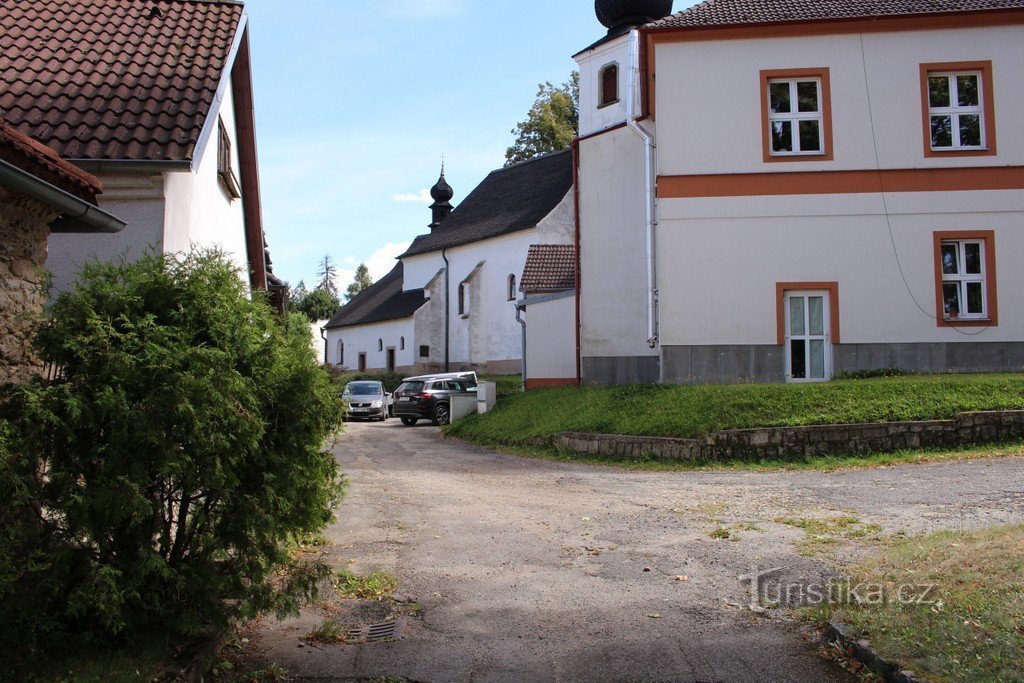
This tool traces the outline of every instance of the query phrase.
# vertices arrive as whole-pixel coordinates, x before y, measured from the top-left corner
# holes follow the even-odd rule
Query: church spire
[[[433,231],[451,214],[453,208],[450,202],[454,195],[454,191],[447,182],[445,178],[445,172],[444,161],[442,161],[441,173],[438,181],[430,191],[431,196],[434,202],[431,206],[432,216],[432,222],[429,227]]]

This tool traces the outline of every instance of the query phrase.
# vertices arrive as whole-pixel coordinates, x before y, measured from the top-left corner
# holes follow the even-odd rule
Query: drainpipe
[[[639,30],[632,29],[629,36],[630,66],[630,75],[627,93],[627,126],[639,136],[644,143],[645,189],[645,238],[647,281],[647,294],[648,344],[652,349],[657,348],[659,341],[657,268],[656,257],[656,233],[657,225],[656,210],[655,163],[656,145],[653,135],[642,126],[637,120],[640,114],[637,95],[640,85],[640,67]]]
[[[576,289],[575,306],[575,332],[576,354],[576,385],[582,385],[582,367],[581,288],[581,224],[580,201],[580,141],[578,137],[572,141],[572,148],[574,157],[573,170],[573,183],[575,223],[574,228],[575,254],[575,285]]]
[[[450,328],[450,265],[446,253],[446,249],[442,249],[441,254],[445,264],[445,334],[444,348],[445,350],[444,357],[445,373],[450,372],[450,359],[449,350]]]
[[[516,321],[521,325],[521,352],[522,356],[521,369],[522,378],[521,387],[523,392],[526,392],[527,382],[527,330],[526,321],[522,318],[522,314],[526,307],[522,302],[517,302],[515,307],[516,309]]]
[[[328,341],[326,335],[326,327],[320,327],[320,335],[324,342],[324,364],[325,366],[329,365],[329,354]]]

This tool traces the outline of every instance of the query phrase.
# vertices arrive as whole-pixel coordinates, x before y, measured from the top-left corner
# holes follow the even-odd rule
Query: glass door
[[[786,372],[787,382],[819,382],[831,380],[832,372],[831,345],[829,337],[830,324],[828,292],[822,291],[811,292],[787,292],[785,298],[786,334]]]

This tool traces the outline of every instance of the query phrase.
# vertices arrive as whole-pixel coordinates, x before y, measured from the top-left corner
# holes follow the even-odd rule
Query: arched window
[[[619,67],[615,62],[602,67],[599,73],[599,108],[608,106],[619,102]]]
[[[406,343],[405,338],[403,335],[400,339],[400,350],[404,351],[406,347]]]
[[[507,296],[509,301],[515,301],[517,296],[516,285],[516,277],[513,273],[508,276],[508,292]]]
[[[341,340],[339,340],[337,345],[338,351],[338,359],[337,366],[344,366],[345,361],[344,358],[344,342]]]
[[[382,339],[379,339],[378,342],[378,351],[383,351],[384,344]]]
[[[463,316],[468,315],[467,286],[465,282],[459,284],[458,293],[458,314]]]

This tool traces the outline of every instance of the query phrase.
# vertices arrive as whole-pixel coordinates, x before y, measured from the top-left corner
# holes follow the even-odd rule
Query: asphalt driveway
[[[751,611],[749,589],[739,578],[754,568],[782,568],[784,575],[803,581],[817,581],[885,535],[1024,521],[1024,458],[1010,458],[841,472],[637,472],[519,458],[444,439],[430,426],[407,428],[394,421],[384,424],[350,424],[335,451],[353,486],[329,534],[333,563],[360,572],[383,568],[400,579],[399,602],[386,601],[345,616],[373,622],[407,615],[403,639],[387,644],[313,646],[300,638],[336,609],[328,604],[307,610],[300,619],[260,624],[254,638],[264,660],[277,662],[298,680],[521,681],[845,681],[846,674],[823,658],[786,610]],[[812,536],[799,521],[845,519],[835,536]]]

